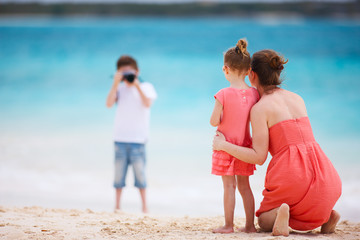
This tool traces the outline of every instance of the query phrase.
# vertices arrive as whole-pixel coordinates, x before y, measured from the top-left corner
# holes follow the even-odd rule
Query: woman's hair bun
[[[246,39],[244,38],[242,39],[240,39],[237,43],[235,49],[235,50],[239,55],[240,53],[245,54],[247,51],[247,47],[248,43]]]
[[[280,70],[280,71],[284,69],[284,66],[282,66],[288,62],[288,60],[285,61],[283,57],[276,55],[277,56],[273,56],[270,60],[270,67],[275,70]]]

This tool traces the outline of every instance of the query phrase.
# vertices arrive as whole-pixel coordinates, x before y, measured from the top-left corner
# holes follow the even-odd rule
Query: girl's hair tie
[[[240,54],[240,50],[238,46],[235,47],[235,52],[239,54]]]

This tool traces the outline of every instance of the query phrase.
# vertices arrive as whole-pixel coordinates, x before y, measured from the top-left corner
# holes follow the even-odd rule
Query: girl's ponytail
[[[224,63],[231,68],[238,71],[240,73],[239,74],[245,71],[248,71],[250,67],[250,61],[251,61],[249,52],[247,50],[248,41],[244,38],[239,40],[238,41],[236,45],[236,46],[229,49],[227,51],[224,56]]]
[[[242,39],[240,39],[237,43],[235,49],[235,51],[239,54],[246,54],[247,52],[247,47],[248,43],[246,39],[244,38]]]

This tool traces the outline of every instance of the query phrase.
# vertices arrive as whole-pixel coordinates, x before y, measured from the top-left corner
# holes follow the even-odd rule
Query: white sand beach
[[[236,231],[235,233],[226,235],[220,234],[214,234],[210,231],[223,223],[223,216],[205,217],[172,217],[145,215],[136,215],[124,213],[100,212],[95,212],[89,209],[85,210],[44,208],[35,206],[31,207],[0,207],[0,239],[360,239],[360,223],[352,223],[348,221],[341,221],[338,226],[334,234],[323,235],[319,233],[319,228],[307,233],[298,233],[292,232],[289,237],[274,237],[269,233],[260,232],[258,233],[248,234]],[[235,218],[236,227],[242,227],[245,222],[243,218]]]

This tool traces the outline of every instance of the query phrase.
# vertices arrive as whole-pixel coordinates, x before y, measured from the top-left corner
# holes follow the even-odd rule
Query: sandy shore
[[[238,232],[226,235],[216,234],[211,234],[211,229],[221,225],[223,222],[223,217],[203,217],[199,218],[189,217],[157,217],[149,215],[140,215],[124,214],[105,212],[94,212],[90,210],[83,211],[79,210],[53,209],[38,207],[10,208],[0,207],[0,239],[283,239],[360,239],[360,223],[351,223],[347,221],[342,221],[334,234],[326,235],[319,234],[319,228],[309,233],[291,233],[290,237],[273,237],[268,233],[259,233],[249,234]],[[236,227],[240,227],[244,225],[244,219],[236,218]]]

